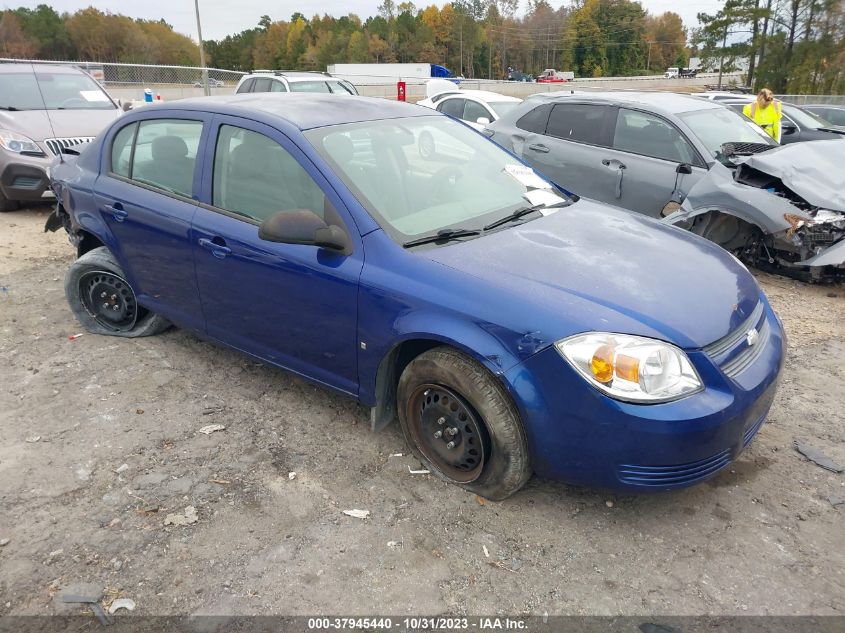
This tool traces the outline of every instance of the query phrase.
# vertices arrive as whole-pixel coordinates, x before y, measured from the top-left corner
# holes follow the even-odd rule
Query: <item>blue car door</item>
[[[209,337],[348,393],[357,394],[357,299],[359,279],[363,263],[363,252],[359,232],[337,194],[298,147],[279,131],[248,119],[217,115],[206,147],[202,202],[194,215],[192,237],[197,280]],[[279,211],[308,210],[347,232],[354,246],[348,255],[310,245],[276,243],[258,239],[259,223]]]
[[[197,198],[201,180],[201,162],[196,159],[210,125],[211,115],[182,111],[151,113],[145,118],[114,129],[106,140],[100,175],[94,185],[97,211],[115,239],[112,250],[136,292],[139,303],[183,327],[200,332],[204,331],[204,320],[194,273],[190,235],[191,221],[198,205]]]

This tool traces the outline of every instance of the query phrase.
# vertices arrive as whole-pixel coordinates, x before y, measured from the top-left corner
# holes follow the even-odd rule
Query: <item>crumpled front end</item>
[[[712,240],[753,265],[810,281],[828,281],[845,278],[845,170],[834,166],[845,164],[845,142],[836,140],[799,143],[748,157],[731,170],[718,164],[691,189],[680,210],[665,218],[664,222],[684,227]]]

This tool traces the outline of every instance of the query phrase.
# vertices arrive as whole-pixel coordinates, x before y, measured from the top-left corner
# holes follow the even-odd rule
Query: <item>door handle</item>
[[[112,215],[117,222],[121,222],[128,217],[128,212],[124,210],[122,204],[116,201],[113,205],[105,205],[105,210]]]
[[[532,144],[527,147],[533,151],[535,151],[541,153],[547,153],[550,151],[548,147],[542,144]]]
[[[227,247],[221,238],[214,238],[224,243],[218,243],[211,239],[204,238],[200,238],[197,243],[202,247],[210,251],[213,256],[219,259],[223,259],[232,253],[231,249]]]
[[[602,165],[622,170],[626,169],[626,165],[617,159],[602,159]]]

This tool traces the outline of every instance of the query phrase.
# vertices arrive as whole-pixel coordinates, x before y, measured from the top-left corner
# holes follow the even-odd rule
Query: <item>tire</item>
[[[532,475],[526,435],[517,410],[506,392],[493,375],[476,361],[450,347],[437,347],[422,354],[410,362],[402,373],[397,390],[397,406],[401,428],[412,453],[434,473],[446,480],[493,501],[503,500],[518,491]],[[452,417],[443,427],[436,427],[426,416],[432,392],[457,397],[460,413],[466,406],[466,413],[480,432],[474,435],[468,425],[466,434],[460,432],[454,436],[460,440],[455,449],[459,454],[468,447],[481,445],[483,458],[478,472],[464,471],[453,474],[458,468],[447,465],[438,454],[444,452],[432,435],[422,433],[441,428],[454,433],[453,418],[456,425],[465,424]],[[455,411],[455,397],[448,405]],[[436,423],[443,424],[441,416]]]
[[[13,211],[18,209],[18,203],[10,200],[0,191],[0,212],[6,212]]]
[[[125,279],[123,271],[106,247],[99,247],[86,253],[74,262],[66,274],[65,283],[65,293],[71,309],[78,320],[87,331],[95,334],[133,338],[158,334],[169,328],[171,324],[164,318],[143,308],[136,303],[134,291]],[[106,317],[93,311],[90,306],[92,300],[86,296],[86,288],[109,288],[110,298],[121,297],[113,303],[121,309],[119,313],[128,315],[120,322],[110,323]]]

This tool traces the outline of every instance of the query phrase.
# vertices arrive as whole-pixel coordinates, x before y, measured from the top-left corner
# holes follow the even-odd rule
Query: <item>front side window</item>
[[[37,69],[35,71],[0,73],[0,109],[29,110],[116,110],[115,105],[97,82],[83,72],[50,72],[45,69]]]
[[[351,84],[345,82],[339,81],[328,81],[327,83],[332,93],[339,94],[348,94],[355,95],[357,94]]]
[[[270,92],[288,92],[287,88],[283,82],[279,80],[271,80],[271,85]]]
[[[192,195],[194,173],[198,148],[203,126],[202,122],[173,119],[153,119],[140,122],[135,140],[127,177],[135,181],[172,193],[187,197]],[[123,129],[114,140],[116,146],[120,136],[127,128]],[[115,160],[115,146],[112,147],[112,160]]]
[[[546,133],[551,136],[566,140],[597,145],[602,144],[602,133],[604,120],[606,112],[606,106],[591,104],[556,104],[553,108],[547,124]]]
[[[133,123],[122,128],[115,136],[112,144],[111,153],[111,173],[129,178],[131,171],[131,160],[133,145],[138,124]]]
[[[673,126],[660,118],[647,113],[619,108],[614,135],[613,147],[618,150],[631,153],[640,154],[678,163],[692,163],[695,155],[693,150],[678,130]]]
[[[488,110],[483,106],[471,100],[466,100],[463,118],[465,121],[476,122],[480,118],[485,118],[492,121],[493,118]]]
[[[321,81],[303,81],[291,82],[290,87],[292,92],[330,93],[328,84],[324,81]]]
[[[509,153],[461,123],[449,118],[436,115],[356,123],[318,128],[304,132],[309,141],[325,159],[377,222],[397,241],[403,243],[410,238],[427,237],[444,228],[463,228],[477,230],[519,209],[530,207],[556,206],[568,203],[568,199],[529,167],[517,162]]]
[[[213,194],[213,205],[217,207],[255,221],[260,222],[281,211],[310,210],[324,219],[327,206],[323,192],[295,157],[274,140],[262,134],[235,126],[223,125],[219,130],[214,159]]]

